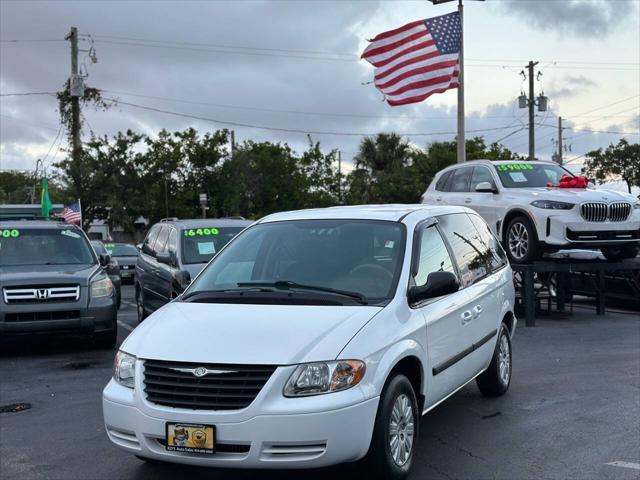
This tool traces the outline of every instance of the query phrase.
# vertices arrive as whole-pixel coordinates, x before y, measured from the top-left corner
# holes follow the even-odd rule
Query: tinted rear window
[[[183,263],[188,264],[206,263],[235,236],[243,230],[243,227],[233,227],[219,228],[214,225],[206,228],[199,228],[185,229],[180,231],[180,235],[182,243],[182,253]]]

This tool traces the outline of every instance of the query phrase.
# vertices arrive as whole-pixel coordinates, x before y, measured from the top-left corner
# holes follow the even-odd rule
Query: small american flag
[[[62,217],[66,223],[70,223],[79,224],[81,220],[81,213],[80,200],[77,201],[64,208],[61,214],[61,218]]]
[[[459,12],[452,13],[424,20],[415,21],[396,29],[381,33],[372,39],[361,56],[375,67],[374,85],[384,94],[389,105],[395,106],[421,102],[433,94],[459,87],[459,59],[462,32]]]

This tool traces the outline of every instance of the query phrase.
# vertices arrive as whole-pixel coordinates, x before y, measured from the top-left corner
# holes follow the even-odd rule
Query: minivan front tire
[[[512,370],[512,354],[511,341],[508,327],[503,322],[498,332],[498,338],[489,367],[480,375],[476,378],[476,382],[479,389],[483,396],[490,397],[495,397],[503,395],[507,392],[510,385]]]
[[[382,393],[379,404],[370,447],[367,455],[364,460],[365,465],[371,478],[397,480],[404,479],[409,475],[415,456],[415,451],[419,436],[419,421],[421,417],[415,392],[409,380],[403,374],[393,373],[388,379]]]

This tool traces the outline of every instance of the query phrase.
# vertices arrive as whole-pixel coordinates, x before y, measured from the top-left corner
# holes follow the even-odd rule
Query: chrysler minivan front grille
[[[603,222],[608,220],[614,222],[625,221],[629,216],[632,209],[630,203],[624,202],[618,202],[610,204],[599,202],[583,203],[580,210],[582,216],[586,221],[595,222]]]
[[[157,404],[177,408],[200,410],[237,410],[249,406],[269,379],[277,367],[268,365],[207,364],[150,360],[144,360],[144,389],[148,401]]]

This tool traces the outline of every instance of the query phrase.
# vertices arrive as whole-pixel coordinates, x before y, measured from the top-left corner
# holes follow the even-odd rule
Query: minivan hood
[[[576,204],[587,202],[603,202],[608,203],[620,201],[634,204],[637,200],[634,196],[626,193],[612,190],[602,189],[566,188],[543,188],[520,188],[506,189],[507,192],[519,195],[530,195],[532,199],[551,200],[564,201]]]
[[[62,284],[78,283],[82,286],[88,286],[90,278],[97,272],[102,269],[96,264],[66,264],[64,265],[36,265],[4,266],[0,267],[0,278],[2,286],[8,286]]]
[[[121,346],[122,350],[143,359],[149,359],[207,363],[284,365],[334,359],[349,341],[383,307],[363,306],[316,306],[237,304],[200,304],[173,301],[153,314],[134,330]]]

